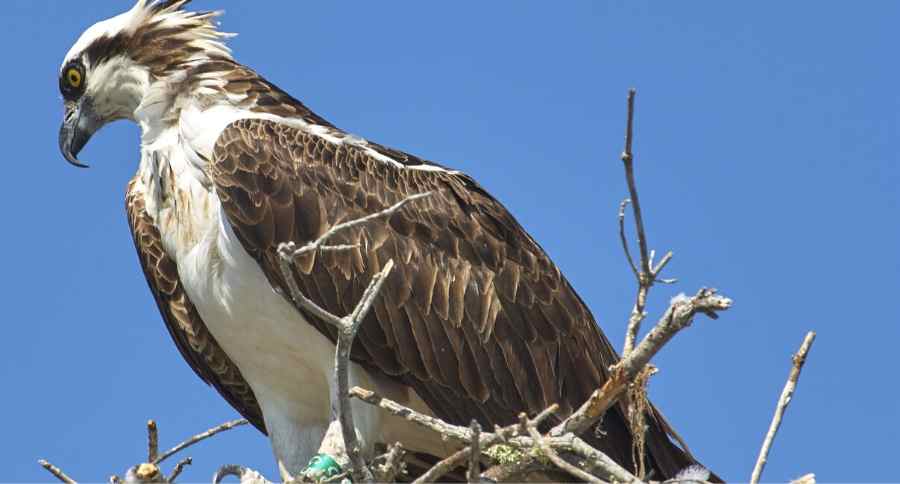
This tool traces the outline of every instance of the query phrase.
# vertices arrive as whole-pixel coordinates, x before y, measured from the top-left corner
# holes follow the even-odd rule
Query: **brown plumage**
[[[412,169],[378,160],[361,145],[345,143],[337,145],[302,130],[263,120],[243,120],[230,125],[219,137],[209,171],[226,215],[248,253],[256,260],[273,286],[287,293],[278,264],[278,244],[291,241],[301,244],[313,240],[333,225],[377,212],[415,193],[431,192],[431,196],[406,206],[386,223],[373,223],[340,233],[332,242],[359,246],[352,250],[313,254],[298,262],[294,275],[305,294],[333,313],[343,315],[352,310],[370,280],[390,258],[397,264],[360,332],[352,356],[355,361],[392,376],[415,389],[440,418],[462,425],[474,418],[486,426],[513,423],[520,411],[535,413],[556,402],[565,416],[608,378],[607,368],[619,359],[581,299],[539,245],[522,228],[510,213],[471,178],[455,171]],[[670,476],[693,461],[671,443],[655,414],[649,417],[649,462],[661,475]],[[603,421],[604,439],[592,439],[597,446],[631,469],[631,456],[631,437],[618,406]],[[333,328],[307,314],[317,329],[334,340]]]

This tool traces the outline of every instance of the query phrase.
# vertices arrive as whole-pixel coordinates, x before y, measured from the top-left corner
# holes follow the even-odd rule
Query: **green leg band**
[[[310,460],[307,466],[303,471],[303,475],[314,479],[317,481],[322,481],[340,474],[342,471],[341,467],[333,457],[327,454],[318,454]]]

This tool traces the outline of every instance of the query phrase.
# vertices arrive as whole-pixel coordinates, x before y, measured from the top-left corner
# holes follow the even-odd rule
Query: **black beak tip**
[[[78,160],[76,153],[73,153],[73,134],[72,132],[73,128],[65,124],[60,128],[59,143],[59,148],[65,159],[74,166],[81,168],[88,168],[90,166]],[[76,147],[79,152],[81,147]]]
[[[85,169],[90,167],[89,165],[84,163],[80,161],[74,156],[68,153],[65,157],[67,161],[71,164],[76,167]]]

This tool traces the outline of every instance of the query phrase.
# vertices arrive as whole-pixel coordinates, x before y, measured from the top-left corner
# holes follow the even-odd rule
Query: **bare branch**
[[[38,462],[40,465],[53,475],[61,482],[68,484],[78,484],[68,476],[59,468],[55,466],[46,460],[40,459]]]
[[[634,109],[636,90],[632,88],[628,91],[625,147],[621,155],[630,196],[620,204],[618,216],[620,237],[627,260],[638,282],[638,291],[635,304],[630,315],[623,347],[622,356],[626,358],[633,349],[644,318],[647,298],[650,289],[655,282],[668,283],[675,283],[674,279],[659,279],[659,275],[673,257],[672,251],[667,252],[657,265],[653,265],[654,252],[648,250],[648,245],[634,173],[634,158],[632,150],[633,136]],[[635,223],[639,247],[640,265],[638,270],[630,252],[625,233],[625,207],[631,203]]]
[[[382,456],[384,463],[374,467],[375,471],[375,478],[377,482],[394,482],[399,475],[403,474],[405,465],[403,459],[406,453],[401,443],[397,442],[391,445],[387,452]]]
[[[339,407],[338,416],[341,425],[344,447],[351,464],[354,482],[368,482],[374,479],[362,456],[356,433],[348,395],[349,380],[348,371],[350,351],[357,332],[394,265],[392,260],[387,263],[380,273],[375,275],[352,313],[344,317],[339,317],[324,309],[303,294],[294,278],[291,265],[296,257],[305,253],[320,250],[342,250],[355,247],[351,245],[328,246],[324,244],[338,232],[362,225],[379,218],[388,217],[400,210],[407,203],[429,196],[430,192],[410,196],[386,209],[355,220],[334,225],[319,238],[299,248],[292,242],[284,243],[279,246],[279,265],[282,276],[288,286],[291,298],[298,307],[305,309],[322,320],[338,328],[335,355],[335,371],[334,378]]]
[[[626,337],[623,349],[623,358],[632,352],[642,321],[646,318],[645,310],[647,294],[650,286],[640,281],[635,304],[630,315],[626,331]],[[644,281],[643,277],[639,275],[639,280]]]
[[[630,252],[629,246],[625,232],[625,212],[627,207],[630,202],[630,198],[625,198],[620,204],[618,214],[619,230],[620,240],[628,262],[636,279],[640,281],[639,271]]]
[[[625,469],[604,453],[596,449],[580,438],[571,433],[561,437],[555,437],[548,440],[558,448],[565,449],[584,458],[584,465],[603,478],[611,481],[624,483],[633,482],[641,482],[638,478]]]
[[[669,283],[676,282],[672,279],[660,280],[656,278],[664,269],[673,257],[673,253],[670,251],[668,251],[659,262],[656,266],[653,267],[652,272],[654,278],[654,282],[658,282]]]
[[[631,354],[622,360],[618,365],[624,369],[630,380],[634,378],[638,373],[674,335],[683,329],[691,325],[696,314],[701,313],[712,319],[718,319],[717,312],[729,309],[733,303],[731,299],[718,295],[715,289],[703,288],[693,297],[677,296],[673,299],[669,307],[655,327],[649,332]]]
[[[393,260],[389,261],[379,273],[375,275],[352,313],[343,317],[335,315],[321,307],[302,293],[294,277],[291,265],[296,257],[305,253],[320,250],[342,250],[356,247],[352,245],[327,246],[326,242],[338,232],[362,225],[379,218],[388,217],[400,210],[407,203],[429,196],[430,192],[410,196],[386,209],[355,220],[334,225],[319,238],[299,248],[292,242],[284,243],[279,246],[279,265],[282,276],[288,286],[291,298],[297,306],[311,312],[315,316],[337,328],[337,339],[335,353],[335,369],[334,378],[338,403],[338,416],[341,426],[344,448],[352,467],[353,480],[357,482],[368,482],[374,479],[361,454],[348,395],[349,379],[348,371],[350,351],[357,332],[393,267]]]
[[[350,395],[387,411],[392,415],[400,417],[439,434],[444,438],[471,445],[475,434],[471,429],[446,423],[439,419],[422,414],[369,390],[355,387],[350,390]],[[560,436],[542,437],[551,449],[563,450],[581,456],[584,464],[602,476],[618,482],[640,482],[637,478],[600,451],[592,447],[570,432]],[[501,442],[522,449],[528,449],[538,445],[532,436],[516,436],[523,426],[519,424],[498,428],[492,433],[480,432],[479,437],[479,444],[482,450]],[[467,446],[444,460],[440,469],[428,475],[428,479],[438,478],[454,467],[462,464],[466,456],[471,454],[471,449]],[[492,478],[515,475],[529,466],[530,462],[523,462],[521,466],[493,466],[481,475]],[[553,405],[530,420],[526,424],[535,428],[558,410],[558,405]]]
[[[157,425],[154,420],[148,420],[147,424],[148,438],[148,462],[152,462],[156,461],[158,454],[159,450],[158,441],[158,430]]]
[[[530,435],[535,445],[541,452],[545,456],[555,465],[562,470],[577,478],[581,481],[599,484],[604,483],[600,479],[574,466],[563,459],[551,448],[533,425],[529,425],[527,421],[523,418],[522,424]]]
[[[374,479],[363,458],[356,434],[355,426],[349,398],[349,380],[348,369],[351,348],[357,332],[380,290],[390,273],[394,265],[393,260],[389,260],[380,273],[376,274],[373,278],[353,312],[348,316],[341,319],[342,325],[339,330],[335,354],[335,372],[334,377],[336,384],[339,407],[339,415],[345,448],[352,467],[352,474],[354,482],[370,482]]]
[[[625,169],[631,202],[633,209],[639,244],[641,263],[641,272],[645,274],[650,274],[651,270],[649,262],[648,250],[643,221],[634,175],[632,146],[633,140],[633,131],[634,109],[636,90],[632,88],[628,91],[627,110],[627,121],[625,141],[625,147],[621,156]]]
[[[645,337],[637,347],[613,367],[611,376],[600,389],[596,390],[582,406],[565,420],[551,430],[550,435],[557,436],[570,432],[580,434],[594,424],[626,391],[629,384],[646,365],[676,333],[690,325],[698,311],[715,319],[717,311],[727,310],[733,304],[730,299],[717,295],[714,289],[701,289],[694,297],[688,298],[683,296],[674,298],[670,306],[657,324]]]
[[[297,248],[294,242],[281,243],[278,248],[280,269],[283,278],[288,286],[291,298],[297,305],[309,311],[319,318],[340,329],[344,327],[344,320],[324,309],[308,298],[301,292],[295,280],[290,266],[295,258],[300,255],[317,250],[331,251],[348,249],[356,246],[347,245],[328,246],[324,244],[338,232],[362,225],[376,219],[390,216],[397,212],[408,203],[431,195],[430,191],[410,196],[383,210],[358,219],[334,225],[325,234],[301,247]]]
[[[387,218],[399,211],[402,207],[411,202],[430,196],[432,192],[427,192],[409,196],[388,208],[354,220],[334,225],[321,236],[314,241],[310,242],[298,249],[293,242],[283,243],[284,251],[282,254],[292,260],[298,256],[306,253],[321,250],[342,250],[356,247],[353,245],[326,246],[325,244],[330,238],[340,232],[354,227],[363,225],[371,221],[381,218]]]
[[[389,399],[385,398],[374,392],[358,387],[354,387],[349,390],[350,396],[385,410],[392,415],[403,418],[420,426],[462,443],[468,443],[471,436],[469,428],[449,424],[437,418],[422,414]]]
[[[787,381],[778,401],[773,418],[765,438],[750,479],[751,484],[758,483],[767,461],[768,455],[775,437],[779,429],[784,414],[795,390],[808,353],[816,337],[816,333],[810,330],[805,337],[798,351],[792,358],[792,367]]]
[[[462,464],[470,453],[470,447],[464,447],[434,465],[412,483],[415,484],[421,484],[435,482],[446,474]]]
[[[165,480],[170,484],[175,482],[176,478],[180,475],[187,466],[192,464],[192,457],[187,457],[178,462],[175,466],[170,474]]]
[[[471,443],[469,450],[469,464],[467,477],[467,481],[470,483],[480,482],[480,459],[481,449],[480,445],[481,431],[482,430],[480,425],[477,421],[473,419],[470,426],[472,432]]]
[[[184,441],[160,455],[150,463],[154,464],[158,464],[186,448],[221,432],[226,431],[239,426],[245,425],[249,422],[245,419],[239,419],[227,422],[196,435]]]

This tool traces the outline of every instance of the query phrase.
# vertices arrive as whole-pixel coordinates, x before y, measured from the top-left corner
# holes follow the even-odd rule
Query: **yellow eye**
[[[82,84],[83,80],[81,72],[77,68],[73,67],[67,70],[66,75],[66,79],[69,85],[73,88],[80,88]]]

